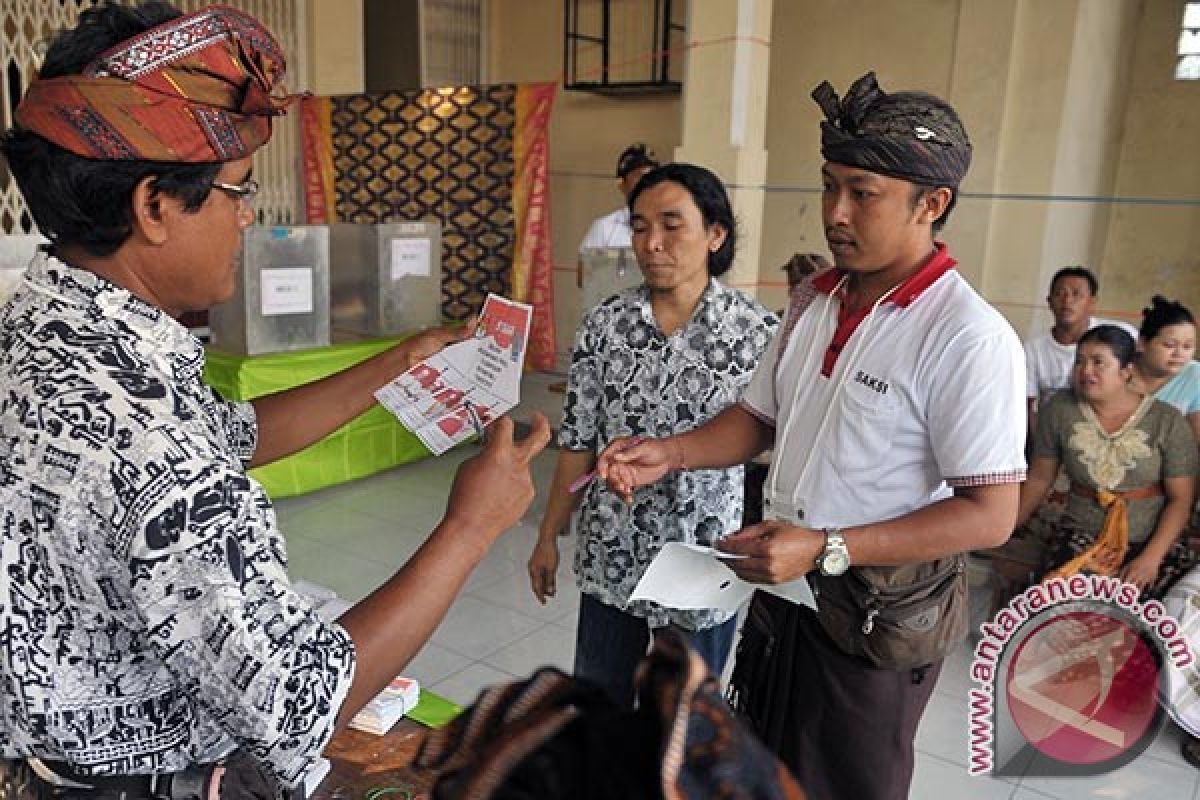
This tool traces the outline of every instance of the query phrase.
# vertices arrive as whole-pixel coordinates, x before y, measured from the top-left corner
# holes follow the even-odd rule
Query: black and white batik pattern
[[[200,381],[204,354],[198,342],[170,317],[95,276],[42,255],[30,268],[23,286],[0,315],[0,757],[35,755],[70,762],[93,774],[153,773],[214,760],[239,747],[251,753],[285,784],[295,781],[326,744],[355,668],[353,644],[343,628],[321,622],[308,603],[289,588],[284,545],[269,500],[243,468],[256,446],[253,407],[225,402]]]
[[[692,430],[738,400],[778,324],[777,317],[741,293],[712,280],[689,324],[665,337],[654,319],[646,288],[628,289],[588,312],[576,336],[559,440],[564,449],[599,452],[617,437],[636,435],[661,437]],[[628,601],[649,563],[665,543],[675,541],[709,544],[740,527],[743,500],[742,467],[720,470],[691,470],[672,473],[656,484],[637,491],[632,506],[627,506],[600,481],[592,481],[582,502],[575,567],[580,588],[604,603],[648,619],[655,628],[671,623],[693,630],[716,626],[729,617],[716,611],[673,611],[645,601]]]

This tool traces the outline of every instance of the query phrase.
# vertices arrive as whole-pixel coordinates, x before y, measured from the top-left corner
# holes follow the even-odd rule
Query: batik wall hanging
[[[374,223],[434,219],[442,223],[442,313],[447,320],[462,320],[480,309],[488,292],[497,292],[535,306],[527,364],[538,369],[553,368],[555,344],[548,188],[548,124],[556,85],[547,83],[402,91],[306,98],[301,109],[306,218],[309,223]]]

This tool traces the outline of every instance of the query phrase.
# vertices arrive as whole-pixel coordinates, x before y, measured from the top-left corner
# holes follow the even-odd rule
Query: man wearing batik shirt
[[[407,566],[333,625],[323,621],[288,582],[284,543],[268,498],[245,468],[275,460],[317,441],[372,405],[374,389],[466,332],[428,331],[341,375],[248,403],[227,403],[202,383],[203,350],[175,318],[231,298],[243,230],[253,220],[251,158],[290,99],[273,94],[285,66],[277,43],[255,19],[221,6],[184,16],[163,2],[131,8],[110,5],[84,12],[78,27],[56,36],[2,143],[4,156],[52,250],[39,256],[0,315],[0,585],[0,783],[29,781],[40,796],[66,781],[78,787],[61,796],[257,796],[297,782],[338,728],[405,666],[431,633],[469,573],[498,535],[518,519],[533,496],[527,461],[549,438],[543,419],[526,443],[514,443],[506,420],[481,454],[461,468],[444,519]]]
[[[676,473],[654,491],[647,491],[629,508],[601,482],[593,482],[574,495],[568,490],[595,465],[596,455],[615,438],[633,435],[662,436],[690,430],[738,401],[777,325],[776,317],[752,299],[716,280],[732,266],[736,232],[732,209],[722,184],[711,171],[694,165],[668,164],[648,172],[629,195],[634,247],[644,284],[619,293],[588,312],[576,336],[560,434],[558,463],[529,569],[532,589],[541,602],[555,594],[559,535],[564,533],[574,506],[580,509],[575,570],[583,594],[577,627],[575,673],[603,686],[617,703],[633,708],[635,667],[645,653],[653,632],[672,625],[684,631],[715,674],[721,674],[736,632],[734,615],[711,609],[680,611],[630,597],[648,565],[667,542],[709,545],[739,528],[742,509],[742,467]]]
[[[757,731],[793,770],[810,798],[907,799],[914,762],[913,739],[947,651],[965,634],[965,575],[962,552],[1004,543],[1015,521],[1019,486],[1024,477],[1024,369],[1022,349],[1013,329],[960,277],[945,245],[933,238],[950,211],[970,160],[971,147],[957,113],[940,99],[918,92],[884,93],[871,73],[859,79],[841,101],[827,82],[812,94],[822,109],[823,223],[836,268],[812,275],[792,297],[781,333],[766,353],[740,404],[693,432],[626,448],[619,439],[600,458],[598,468],[615,490],[628,495],[674,468],[712,468],[740,462],[773,443],[775,455],[764,492],[764,520],[722,541],[718,547],[746,557],[727,563],[745,579],[777,584],[808,575],[818,594],[818,612],[758,592],[739,648],[732,684],[735,699]]]

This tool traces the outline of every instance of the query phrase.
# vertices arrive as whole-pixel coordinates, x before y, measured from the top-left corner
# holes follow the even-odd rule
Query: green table
[[[377,405],[322,440],[299,452],[268,465],[251,470],[250,474],[262,484],[271,498],[276,499],[297,495],[370,475],[397,465],[416,461],[431,455],[430,451],[392,415]],[[400,338],[346,343],[318,349],[251,356],[235,355],[208,349],[204,379],[227,399],[245,400],[308,383],[352,366],[396,344]]]

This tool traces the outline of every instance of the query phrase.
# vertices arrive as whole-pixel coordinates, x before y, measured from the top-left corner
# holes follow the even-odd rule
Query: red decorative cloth
[[[270,139],[272,117],[283,114],[295,97],[272,95],[286,68],[285,57],[271,33],[251,16],[230,7],[214,6],[174,19],[146,31],[101,54],[79,74],[34,80],[16,111],[15,123],[82,157],[101,160],[139,160],[184,163],[227,162],[248,156]]]

